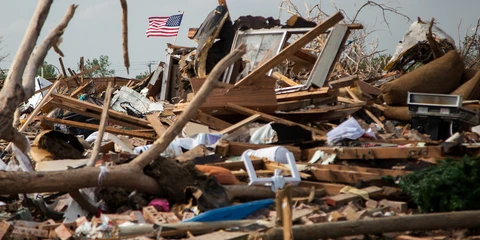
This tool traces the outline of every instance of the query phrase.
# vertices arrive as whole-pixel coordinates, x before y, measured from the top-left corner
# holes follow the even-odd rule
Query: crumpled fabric
[[[249,142],[253,144],[267,144],[272,143],[277,133],[276,132],[271,126],[271,123],[269,123],[258,129],[251,135],[250,140]]]

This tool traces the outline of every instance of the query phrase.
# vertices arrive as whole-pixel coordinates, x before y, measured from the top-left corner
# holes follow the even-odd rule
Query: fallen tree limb
[[[119,187],[134,190],[139,190],[159,195],[163,193],[161,189],[168,189],[170,186],[159,186],[157,180],[144,174],[144,168],[161,154],[168,146],[173,139],[177,136],[188,121],[197,113],[198,109],[203,103],[210,93],[218,84],[218,80],[226,68],[242,57],[245,52],[245,45],[240,48],[235,50],[228,55],[217,64],[208,77],[206,82],[195,96],[191,103],[176,122],[155,142],[151,148],[127,164],[102,169],[103,171],[99,168],[89,167],[64,171],[44,172],[0,172],[0,194],[32,193],[37,192],[56,192],[58,191],[71,192],[78,189],[98,186],[111,187]],[[170,171],[172,168],[161,168],[165,171]],[[179,184],[173,181],[172,185]],[[183,188],[176,191],[182,192]]]
[[[414,231],[460,228],[476,228],[480,227],[480,211],[466,211],[462,212],[456,212],[412,215],[408,216],[378,218],[362,220],[313,224],[309,225],[298,225],[293,227],[294,239],[298,240],[303,239],[325,239],[364,234],[378,234],[391,232]],[[260,239],[266,240],[283,239],[283,230],[280,226],[266,232]]]
[[[127,74],[129,74],[129,70],[130,64],[129,60],[128,47],[128,14],[127,1],[125,0],[120,0],[121,5],[122,9],[122,38],[123,44],[122,42],[123,48],[123,52],[124,64],[125,68],[126,66]]]

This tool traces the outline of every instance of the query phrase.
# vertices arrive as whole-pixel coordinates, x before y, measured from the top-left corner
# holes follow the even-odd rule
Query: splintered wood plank
[[[278,94],[276,97],[277,101],[281,102],[286,101],[290,101],[308,99],[327,97],[331,94],[330,89],[331,88],[325,87],[319,89],[310,91],[302,91],[290,93]]]
[[[220,119],[205,113],[201,111],[198,111],[195,120],[196,120],[208,126],[213,129],[218,130],[223,130],[233,125],[229,123]]]
[[[363,172],[351,171],[328,169],[317,169],[311,171],[312,179],[318,181],[335,182],[339,183],[354,184],[362,180],[365,181],[369,180],[380,179],[381,175],[373,173],[367,173]]]
[[[53,101],[61,103],[67,103],[74,104],[71,106],[77,106],[80,108],[85,108],[91,111],[100,115],[102,111],[102,107],[94,104],[66,96],[58,94],[52,94]],[[108,112],[110,118],[116,118],[121,121],[134,124],[140,127],[146,128],[150,128],[148,121],[138,118],[130,116],[124,113],[118,112],[114,110],[110,109]],[[81,114],[81,112],[74,112]]]
[[[95,124],[91,124],[73,121],[47,117],[43,117],[41,120],[42,124],[45,124],[50,125],[54,123],[63,124],[69,126],[86,129],[93,130],[98,130],[100,126]],[[135,137],[147,139],[154,139],[154,135],[150,133],[146,133],[135,131],[128,130],[124,130],[112,127],[106,127],[105,130],[107,132]]]
[[[288,46],[281,51],[271,59],[255,69],[249,74],[244,78],[235,84],[235,86],[248,85],[252,83],[255,80],[259,79],[266,74],[269,70],[273,68],[295,53],[303,48],[303,47],[328,29],[336,24],[344,18],[341,12],[337,12],[318,25]]]
[[[332,183],[317,182],[311,181],[306,181],[302,180],[298,186],[301,187],[315,187],[315,189],[324,189],[329,196],[330,194],[330,196],[339,194],[341,189],[348,185]]]
[[[251,116],[229,127],[219,132],[222,134],[224,134],[232,132],[240,128],[245,125],[254,121],[260,118],[262,116],[259,114],[255,114]]]
[[[351,86],[355,84],[355,82],[358,82],[358,76],[356,75],[352,76],[351,76],[328,82],[329,87],[332,88],[339,88]]]
[[[272,77],[277,78],[277,79],[282,81],[286,84],[290,86],[295,86],[300,84],[287,77],[279,72],[273,72],[272,75]]]
[[[232,84],[220,83],[221,88],[215,88],[202,105],[200,109],[205,113],[215,112],[218,114],[219,110],[224,109],[226,102],[237,104],[264,112],[274,112],[277,107],[277,102],[275,90],[276,79],[268,76],[261,76],[254,84],[246,86],[239,86],[237,87]],[[193,92],[196,93],[204,83],[206,79],[190,79]]]
[[[355,194],[349,193],[340,193],[340,194],[330,197],[329,196],[326,200],[327,204],[333,206],[339,206],[347,204],[350,202],[361,198],[361,196]],[[383,190],[384,189],[374,186],[361,189],[366,192],[370,195],[374,194],[378,194],[382,192]]]
[[[388,169],[376,168],[363,167],[351,166],[332,164],[327,165],[313,164],[309,164],[310,166],[314,166],[316,170],[331,170],[350,171],[355,172],[368,173],[375,174],[380,176],[384,176],[388,175],[393,176],[403,176],[411,173],[411,171],[397,170]]]
[[[84,91],[86,87],[87,88],[93,81],[94,80],[91,80],[79,87],[70,94],[70,97],[77,97],[77,95]]]
[[[155,131],[157,133],[157,137],[158,137],[162,136],[165,131],[166,131],[166,127],[162,124],[159,118],[153,114],[150,114],[146,115],[147,120],[152,126],[152,127]]]
[[[383,123],[371,112],[367,109],[363,109],[364,112],[377,124],[383,129],[385,130],[385,127]]]
[[[259,114],[261,119],[267,121],[271,121],[283,124],[290,126],[294,126],[295,125],[303,128],[310,131],[321,135],[325,135],[327,133],[326,132],[315,128],[309,127],[305,125],[294,122],[280,118],[264,113],[263,113],[250,109],[231,103],[227,103],[226,105],[228,109],[230,109],[238,113],[246,115],[250,115]]]
[[[442,146],[429,146],[425,147],[372,147],[368,148],[354,147],[348,147],[337,149],[332,148],[328,147],[321,147],[309,149],[302,149],[302,156],[307,159],[311,159],[316,150],[321,150],[328,154],[336,154],[336,159],[341,160],[375,159],[405,159],[432,158],[440,158],[444,157],[443,150]]]
[[[377,96],[382,94],[381,90],[379,88],[375,87],[368,83],[364,81],[357,81],[358,86],[359,86],[362,91],[363,92],[368,94]]]

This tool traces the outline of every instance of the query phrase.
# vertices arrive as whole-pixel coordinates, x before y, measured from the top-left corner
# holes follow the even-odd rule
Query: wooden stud
[[[313,132],[317,134],[324,135],[326,134],[326,132],[315,128],[309,127],[305,125],[294,122],[280,118],[267,114],[253,110],[234,104],[230,103],[225,104],[229,110],[230,109],[238,113],[246,115],[251,115],[258,114],[260,115],[260,119],[267,121],[271,121],[283,124],[290,126],[294,126],[295,125],[301,127],[305,129]]]
[[[219,132],[222,134],[226,134],[234,131],[243,126],[256,120],[260,118],[262,116],[259,114],[255,114],[251,116],[229,127]]]
[[[162,124],[159,118],[153,114],[149,114],[145,116],[150,124],[155,131],[158,137],[162,136],[162,134],[166,131],[166,127]]]

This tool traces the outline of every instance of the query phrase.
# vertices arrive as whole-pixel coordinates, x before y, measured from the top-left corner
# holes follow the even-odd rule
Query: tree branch
[[[65,15],[62,19],[60,23],[50,32],[44,40],[34,51],[28,62],[28,64],[23,75],[23,85],[25,93],[25,99],[22,99],[25,101],[33,95],[35,88],[34,80],[37,73],[38,68],[42,65],[47,54],[51,47],[54,45],[58,47],[58,42],[65,29],[68,25],[69,21],[73,18],[77,5],[70,5]]]

